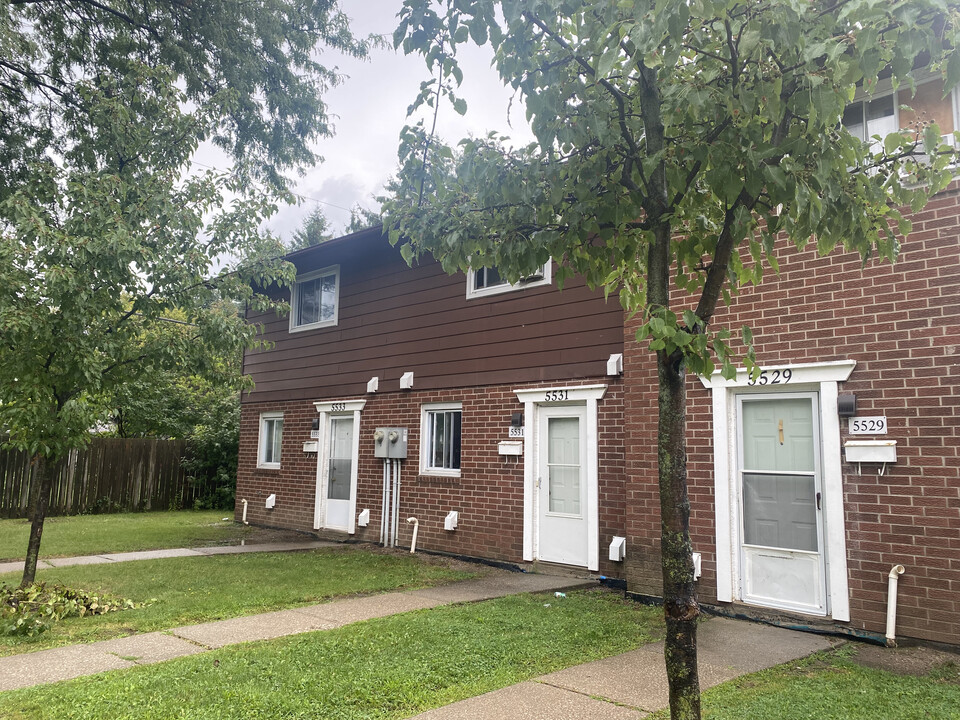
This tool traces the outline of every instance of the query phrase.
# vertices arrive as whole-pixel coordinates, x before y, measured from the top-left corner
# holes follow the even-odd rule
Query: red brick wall
[[[770,365],[853,359],[857,367],[839,392],[856,394],[858,415],[886,415],[889,427],[886,439],[897,440],[898,462],[878,477],[877,465],[858,467],[843,462],[848,576],[852,627],[882,633],[885,624],[886,577],[892,564],[903,563],[908,569],[900,581],[897,634],[960,644],[960,357],[960,189],[956,183],[912,217],[913,228],[896,265],[871,261],[863,270],[858,255],[839,251],[820,258],[812,247],[801,252],[784,245],[777,248],[780,276],[768,269],[760,286],[744,288],[715,318],[715,325],[736,329],[745,323],[753,328],[759,364]],[[627,490],[628,576],[631,591],[659,594],[659,517],[656,487],[656,377],[650,352],[633,341],[634,322],[626,327],[625,362],[627,449]],[[696,378],[688,378],[688,464],[694,549],[704,552],[704,576],[698,584],[702,600],[716,602],[716,577],[713,499],[712,417],[710,395]],[[841,422],[841,444],[847,437],[847,422]]]
[[[379,542],[382,498],[383,461],[374,457],[372,435],[376,427],[408,427],[408,457],[402,464],[398,544],[409,547],[413,526],[405,521],[410,515],[419,518],[418,548],[513,563],[522,562],[523,502],[523,458],[499,456],[497,444],[506,438],[512,413],[524,410],[514,391],[532,384],[491,386],[465,389],[398,392],[369,395],[361,417],[357,512],[369,507],[371,516],[369,527],[356,529],[355,540]],[[243,407],[236,515],[239,519],[243,497],[249,501],[248,519],[251,523],[312,531],[317,455],[303,453],[302,444],[309,440],[311,420],[317,416],[313,398],[281,403],[246,403]],[[620,379],[604,377],[563,384],[608,384],[607,392],[598,404],[601,573],[613,577],[623,577],[622,564],[606,561],[606,549],[614,535],[623,535],[625,514],[622,388]],[[462,402],[461,477],[455,478],[418,475],[421,404],[438,402]],[[256,468],[259,413],[273,410],[284,411],[284,429],[280,471]],[[459,528],[452,532],[443,530],[443,520],[451,509],[459,512]],[[275,509],[266,511],[263,501],[271,493],[278,494]]]

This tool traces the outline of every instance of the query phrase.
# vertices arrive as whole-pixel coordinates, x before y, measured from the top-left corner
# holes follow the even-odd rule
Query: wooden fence
[[[48,516],[119,510],[163,510],[190,506],[203,489],[189,481],[180,463],[186,448],[183,440],[95,438],[86,449],[72,452],[58,465],[51,490]],[[24,452],[0,450],[0,518],[28,517],[32,468],[30,456]]]

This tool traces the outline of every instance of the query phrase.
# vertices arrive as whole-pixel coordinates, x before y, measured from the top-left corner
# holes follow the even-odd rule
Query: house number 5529
[[[751,386],[758,385],[773,385],[789,383],[792,378],[792,370],[788,368],[782,369],[762,370],[757,378],[751,378],[747,384]]]

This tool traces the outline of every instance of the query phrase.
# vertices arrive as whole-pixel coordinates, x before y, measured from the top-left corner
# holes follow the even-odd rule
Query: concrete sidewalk
[[[668,688],[665,670],[662,641],[623,654],[568,668],[522,683],[458,702],[417,715],[415,720],[582,720],[636,720],[668,706]],[[712,618],[698,627],[698,659],[701,688],[705,689],[743,675],[797,659],[833,646],[834,641],[815,635],[725,618]]]
[[[78,645],[0,658],[0,692],[179,658],[230,645],[340,627],[359,621],[460,602],[471,602],[527,592],[552,592],[596,585],[596,579],[497,571],[483,578],[432,588],[338,600],[323,604],[177,628],[84,645]],[[668,699],[662,641],[626,653],[554,672],[531,680],[417,715],[418,720],[578,720],[587,716],[599,720],[632,720],[667,706]],[[701,685],[704,689],[737,677],[830,648],[834,642],[824,637],[725,618],[712,618],[699,627],[699,664]],[[296,546],[255,546],[199,549],[186,554],[204,554],[309,549],[330,543],[306,543]],[[105,562],[162,557],[183,556],[182,551],[156,551],[161,552],[100,556]]]
[[[460,602],[471,602],[527,592],[548,592],[596,586],[596,580],[559,576],[499,571],[479,579],[431,588],[339,600],[321,604],[177,628],[164,632],[152,632],[89,644],[70,646],[0,658],[0,691],[51,683],[106,671],[160,662],[239,643],[270,639],[318,630],[329,630],[359,621]]]
[[[197,548],[180,548],[59,558],[43,559],[38,560],[38,569],[60,568],[72,566],[104,564],[129,561],[162,559],[168,558],[270,552],[302,551],[338,545],[330,541],[306,541],[297,543],[282,543],[201,547]],[[14,572],[23,572],[24,561],[9,562],[0,563],[0,574]]]

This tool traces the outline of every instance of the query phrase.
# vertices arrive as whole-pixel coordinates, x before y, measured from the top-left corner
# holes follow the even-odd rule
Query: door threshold
[[[525,564],[529,572],[583,578],[591,578],[599,576],[599,573],[588,570],[586,567],[569,565],[539,560]]]

